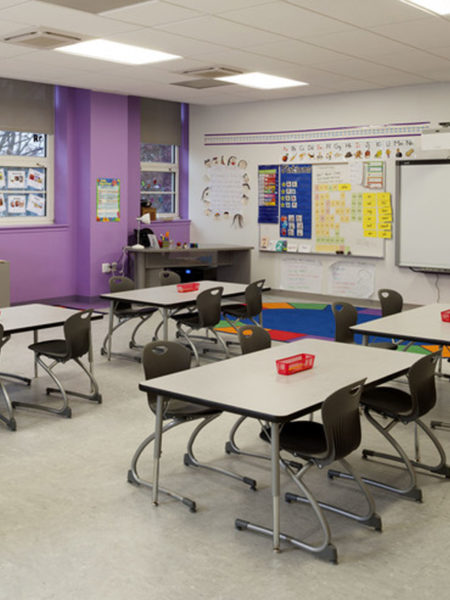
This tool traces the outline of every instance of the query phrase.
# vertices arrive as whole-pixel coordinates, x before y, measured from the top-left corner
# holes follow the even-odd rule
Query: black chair
[[[171,318],[176,322],[177,328],[177,337],[183,337],[191,349],[195,357],[197,366],[199,365],[199,355],[194,340],[199,342],[203,341],[220,343],[227,359],[229,356],[229,352],[226,344],[214,328],[220,322],[221,316],[221,302],[223,287],[217,286],[218,287],[209,288],[198,294],[196,301],[196,310],[194,311],[171,315]],[[207,334],[212,332],[214,339],[198,335],[194,336],[193,332],[197,331],[205,329]],[[215,350],[215,348],[208,347],[208,351]]]
[[[23,406],[43,410],[70,418],[72,413],[68,401],[67,395],[83,398],[98,403],[103,401],[96,381],[93,375],[92,370],[91,327],[90,322],[92,310],[86,310],[76,313],[68,318],[64,324],[64,339],[55,339],[34,343],[28,347],[35,353],[37,362],[55,382],[58,388],[47,388],[47,394],[58,392],[62,397],[62,406],[58,409],[48,406],[31,403],[19,402],[13,402],[13,406]],[[66,390],[55,374],[53,370],[56,365],[66,363],[73,359],[88,376],[91,390],[89,394]],[[87,354],[89,355],[90,369],[87,369],[80,359]],[[44,357],[53,361],[49,365],[42,359]]]
[[[159,272],[158,275],[159,282],[161,286],[177,284],[181,282],[181,278],[179,274],[175,272],[168,269],[164,269]]]
[[[135,340],[138,329],[159,309],[152,307],[137,305],[130,302],[118,301],[113,304],[113,314],[118,320],[117,324],[112,328],[111,332],[108,332],[102,344],[101,352],[102,356],[107,354],[107,346],[109,339],[117,329],[132,319],[139,319],[138,323],[132,332],[129,344],[130,349],[140,349],[143,345],[138,345]],[[129,291],[135,289],[135,285],[132,279],[124,276],[112,276],[109,281],[110,293]],[[110,353],[113,355],[120,355],[129,358],[129,356],[118,353]],[[140,360],[139,356],[136,360]]]
[[[402,311],[403,305],[403,299],[400,293],[394,290],[390,289],[378,289],[378,296],[381,306],[382,318]]]
[[[393,455],[366,449],[363,450],[363,457],[378,457],[403,463],[409,476],[409,483],[404,487],[399,487],[367,478],[362,479],[367,483],[383,489],[418,501],[422,501],[422,491],[417,487],[415,467],[450,478],[450,468],[446,463],[445,451],[436,437],[420,418],[426,414],[433,408],[436,402],[435,371],[439,356],[438,352],[424,356],[411,366],[407,375],[409,386],[409,393],[401,389],[387,386],[380,386],[364,391],[361,398],[361,405],[368,420],[385,438],[393,447],[399,455]],[[407,425],[414,422],[426,434],[438,452],[440,460],[438,464],[433,466],[422,463],[416,454],[415,460],[409,458],[406,452],[390,432],[394,426],[400,423]],[[330,471],[330,477],[339,477],[348,478],[348,476],[335,471]],[[373,415],[380,416],[390,421],[385,425],[379,422]],[[418,443],[415,450],[418,451]]]
[[[238,333],[239,341],[241,346],[242,354],[246,354],[257,351],[269,348],[271,347],[271,338],[269,333],[264,329],[258,325],[247,325],[239,328]],[[228,455],[232,453],[242,455],[255,457],[270,460],[271,456],[267,455],[242,451],[237,445],[235,439],[236,432],[247,417],[242,416],[238,418],[230,431],[229,438],[225,445],[225,450]]]
[[[208,424],[220,415],[222,411],[183,401],[169,398],[165,398],[162,417],[164,421],[169,421],[162,427],[162,434],[178,425],[200,419],[202,420],[195,428],[190,437],[187,446],[187,451],[184,456],[184,464],[205,468],[231,477],[248,484],[252,489],[256,489],[256,481],[251,479],[220,468],[201,463],[196,458],[193,453],[193,445],[200,431]],[[156,341],[146,345],[143,352],[143,366],[146,379],[150,379],[189,369],[191,361],[191,353],[188,348],[176,342],[164,341]],[[137,464],[143,452],[149,444],[155,441],[155,433],[151,433],[138,447],[132,459],[130,469],[128,473],[128,482],[146,486],[153,489],[153,483],[142,478],[138,473]],[[196,511],[196,505],[194,501],[169,490],[159,487],[153,492],[156,499],[158,490],[180,501],[189,507],[192,513]],[[147,393],[149,407],[156,415],[158,398],[156,394]],[[159,469],[160,448],[155,448],[154,459],[154,468]]]
[[[332,304],[332,310],[335,321],[335,341],[343,343],[354,343],[354,332],[349,328],[357,324],[357,310],[352,304],[345,302],[336,302]],[[375,347],[379,348],[397,350],[397,344],[390,342],[374,342],[369,344],[370,347]]]
[[[324,401],[321,409],[322,423],[306,420],[293,421],[284,424],[280,432],[280,449],[307,462],[299,470],[293,469],[289,462],[281,459],[281,463],[293,481],[301,490],[302,496],[287,492],[284,499],[289,503],[297,502],[310,504],[320,524],[323,536],[322,541],[315,545],[305,541],[290,540],[296,545],[333,562],[337,563],[337,549],[331,542],[331,534],[329,526],[322,509],[330,511],[355,520],[380,532],[382,525],[380,517],[376,514],[374,500],[359,476],[345,458],[360,445],[361,437],[359,403],[364,379],[337,390]],[[330,504],[318,501],[302,479],[311,467],[315,466],[321,469],[335,461],[339,461],[357,483],[367,502],[368,509],[365,514],[360,515]],[[270,442],[270,428],[265,428],[260,435],[261,439]]]
[[[0,420],[4,422],[10,430],[16,431],[16,422],[13,416],[13,406],[6,388],[1,378],[0,379],[0,387],[4,400],[6,407],[6,415],[0,414]],[[0,323],[0,351],[6,343],[10,339],[10,335],[4,335],[4,327]]]
[[[243,319],[247,319],[256,325],[262,325],[261,320],[262,306],[262,291],[265,283],[265,279],[262,279],[249,284],[245,290],[245,303],[233,303],[222,305],[222,311],[224,318],[235,331],[238,332],[238,327],[236,323]],[[259,323],[254,319],[259,316],[261,318]]]

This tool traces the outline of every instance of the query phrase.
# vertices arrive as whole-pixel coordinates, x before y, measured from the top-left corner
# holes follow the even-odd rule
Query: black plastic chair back
[[[379,289],[378,292],[378,296],[380,303],[381,307],[382,317],[388,316],[402,311],[403,305],[403,299],[401,295],[394,290],[388,289]]]
[[[202,327],[213,327],[218,324],[221,318],[221,300],[223,291],[223,287],[219,286],[217,287],[208,289],[200,293],[197,297],[196,302],[196,306],[199,316],[199,322]]]
[[[266,279],[261,279],[250,284],[246,287],[245,294],[245,300],[247,311],[247,317],[254,317],[260,314],[262,310],[262,290]]]
[[[365,380],[364,379],[339,389],[328,397],[323,404],[321,412],[326,441],[327,441],[327,453],[325,457],[321,457],[320,464],[327,464],[345,457],[355,450],[359,445],[361,441],[361,432],[359,406],[362,390],[362,386]]]
[[[254,325],[249,326],[243,326],[239,328],[238,333],[239,340],[242,352],[242,354],[247,354],[256,351],[262,350],[271,347],[271,340],[270,335],[264,328]]]
[[[4,346],[6,342],[10,339],[10,335],[4,335],[4,327],[1,323],[0,326],[0,349]]]
[[[332,310],[335,321],[335,341],[345,343],[354,343],[354,335],[350,328],[352,326],[357,324],[357,310],[352,304],[344,302],[332,303]]]
[[[169,270],[163,270],[158,273],[159,281],[159,282],[161,286],[168,285],[177,284],[181,282],[181,278],[179,274],[173,271]]]
[[[424,356],[411,366],[408,372],[408,378],[412,403],[410,421],[415,420],[428,412],[434,407],[436,400],[435,372],[437,363],[440,357],[440,351]]]
[[[80,358],[88,352],[90,347],[90,321],[92,313],[92,310],[85,310],[77,313],[68,318],[64,324],[64,332],[67,349],[67,359],[72,358]]]
[[[158,341],[147,344],[144,348],[142,358],[142,362],[146,379],[150,379],[188,369],[190,368],[191,358],[191,353],[189,349],[182,345],[176,342],[166,341]],[[149,406],[154,411],[157,395],[149,391],[147,394]]]
[[[129,291],[135,289],[135,285],[132,279],[124,276],[114,276],[109,279],[109,287],[111,293]],[[128,310],[132,306],[130,302],[126,302],[120,301],[115,304],[115,310],[118,311]]]

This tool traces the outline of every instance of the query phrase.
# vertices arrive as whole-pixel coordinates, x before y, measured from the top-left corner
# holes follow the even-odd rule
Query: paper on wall
[[[29,194],[28,197],[27,208],[26,206],[27,211],[32,213],[38,216],[45,216],[45,198],[42,197],[35,194]]]
[[[328,272],[328,292],[330,295],[337,296],[359,298],[368,298],[374,293],[375,279],[375,268],[372,264],[364,262],[356,262],[338,261],[329,266]]]
[[[281,289],[290,290],[294,290],[312,293],[322,293],[323,265],[319,259],[301,257],[297,255],[295,256],[283,256],[281,261],[280,278],[280,285]]]
[[[11,214],[25,214],[26,195],[8,195],[8,212]]]

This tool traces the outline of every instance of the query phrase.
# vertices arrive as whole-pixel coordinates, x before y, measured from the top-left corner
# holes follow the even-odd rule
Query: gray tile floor
[[[447,598],[450,549],[449,501],[450,480],[427,475],[418,476],[425,502],[418,504],[374,490],[378,511],[382,515],[384,530],[380,535],[337,516],[328,517],[341,564],[335,566],[321,561],[300,550],[284,545],[281,554],[272,553],[270,538],[234,529],[234,518],[241,517],[270,525],[270,473],[266,462],[224,454],[224,444],[234,416],[224,414],[203,432],[196,447],[199,457],[257,478],[259,491],[250,491],[246,485],[214,473],[185,467],[182,462],[186,442],[193,425],[184,425],[168,433],[164,439],[162,483],[196,499],[199,511],[192,515],[185,506],[163,497],[160,506],[152,507],[149,490],[128,484],[126,480],[130,459],[138,443],[153,429],[154,418],[137,386],[143,377],[139,363],[117,359],[108,362],[98,353],[108,320],[93,323],[97,376],[103,396],[102,406],[72,399],[73,418],[66,419],[23,409],[16,411],[18,430],[12,433],[0,425],[0,600],[181,599],[258,599],[269,596],[286,599],[314,597],[318,599]],[[32,373],[31,334],[18,334],[4,347],[1,357],[2,371]],[[311,472],[308,481],[320,497],[356,507],[361,499],[348,482],[328,482],[325,473]],[[318,529],[308,507],[282,505],[282,529],[314,540]],[[396,469],[361,460],[358,452],[350,458],[364,472],[397,480],[402,474]],[[450,420],[450,382],[438,380],[439,400],[432,416]],[[248,420],[238,439],[244,447],[265,450],[257,436],[259,425]],[[44,375],[27,389],[11,383],[11,395],[41,398],[46,384]],[[77,368],[66,364],[57,371],[69,388],[81,382]],[[363,423],[364,442],[370,447],[383,447],[383,443],[368,423]],[[114,340],[116,348],[126,349],[131,323]],[[439,432],[439,436],[450,455],[450,432]],[[286,476],[282,477],[282,492],[294,489]],[[144,473],[150,475],[151,455],[143,460]],[[43,332],[41,339],[60,336],[57,330]],[[398,430],[405,444],[413,440],[407,431]],[[150,326],[144,338],[152,337]]]

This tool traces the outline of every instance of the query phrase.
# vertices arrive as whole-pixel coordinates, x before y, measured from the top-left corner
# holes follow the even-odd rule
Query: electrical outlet
[[[111,271],[111,267],[110,263],[102,263],[102,273],[109,273]]]

